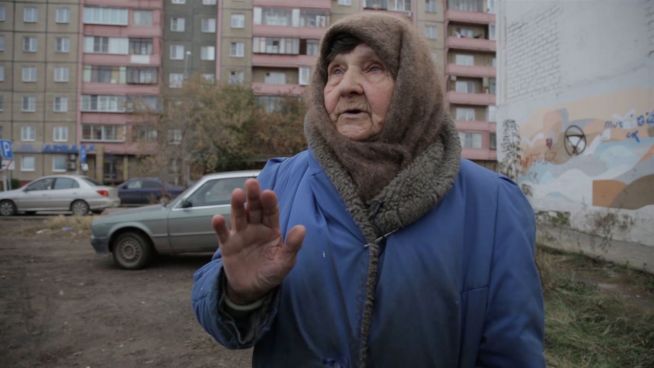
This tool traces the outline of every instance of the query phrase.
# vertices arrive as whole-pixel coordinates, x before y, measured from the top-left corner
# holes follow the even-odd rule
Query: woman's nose
[[[355,94],[363,94],[363,88],[361,82],[361,72],[353,68],[349,68],[343,77],[340,84],[341,90],[341,95],[345,96]]]

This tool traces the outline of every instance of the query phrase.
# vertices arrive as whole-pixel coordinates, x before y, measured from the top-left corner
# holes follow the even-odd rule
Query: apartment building
[[[161,87],[163,0],[83,0],[80,19],[81,35],[81,82],[79,88],[79,99],[80,103],[78,132],[81,142],[87,149],[88,174],[106,183],[119,183],[128,178],[134,169],[131,164],[136,155],[148,149],[148,141],[154,138],[147,125],[142,123],[145,118],[144,112],[158,109]]]
[[[463,156],[494,169],[496,165],[496,120],[495,116],[496,106],[496,74],[495,67],[496,53],[495,30],[495,0],[447,0],[447,8],[445,19],[447,32],[446,39],[445,75],[446,97],[450,112],[456,123],[463,149]]]
[[[79,59],[77,36],[79,28],[78,20],[80,8],[79,1],[62,0],[18,1],[0,1],[0,138],[12,140],[15,155],[13,176],[27,181],[43,175],[75,171],[78,151],[78,138],[76,126],[77,97],[76,92]]]
[[[192,74],[199,74],[208,81],[216,81],[217,64],[216,60],[217,40],[218,9],[216,0],[166,0],[164,4],[164,13],[163,30],[164,40],[162,56],[163,73],[162,77],[162,92],[167,95],[178,95],[185,80]]]

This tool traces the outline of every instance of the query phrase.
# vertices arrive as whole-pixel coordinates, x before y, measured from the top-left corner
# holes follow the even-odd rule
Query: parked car
[[[22,212],[29,214],[46,211],[69,211],[76,215],[87,215],[90,211],[99,213],[106,208],[119,206],[120,202],[116,189],[112,187],[103,185],[88,177],[76,175],[53,175],[39,178],[30,182],[19,189],[4,192],[0,192],[0,215],[9,216]]]
[[[133,178],[126,181],[117,187],[119,196],[121,201],[121,205],[129,205],[148,204],[164,202],[168,202],[176,197],[183,192],[184,188],[180,186],[176,186],[166,182],[159,178],[153,177],[144,177],[142,178]]]
[[[238,187],[243,187],[246,179],[256,177],[259,171],[238,171],[206,175],[168,204],[159,204],[123,210],[94,218],[91,227],[91,244],[97,253],[104,254],[111,252],[115,263],[124,269],[137,269],[147,266],[155,254],[173,254],[193,252],[214,252],[217,247],[217,238],[211,224],[212,215],[219,214],[229,216],[230,210],[231,192]]]

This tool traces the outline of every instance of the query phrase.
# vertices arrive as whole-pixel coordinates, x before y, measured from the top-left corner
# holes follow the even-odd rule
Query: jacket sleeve
[[[277,313],[277,307],[279,303],[279,291],[273,292],[266,297],[262,306],[256,310],[244,315],[233,315],[225,305],[224,300],[225,277],[223,271],[220,250],[218,250],[210,262],[195,272],[193,280],[192,297],[192,305],[198,321],[206,331],[225,347],[235,349],[252,347],[263,334],[269,330]],[[262,187],[272,187],[277,173],[278,162],[272,162],[267,165],[259,176]]]
[[[543,298],[540,279],[535,261],[535,223],[533,210],[514,182],[502,177],[498,191],[494,246],[492,261],[487,309],[482,339],[478,356],[477,366],[486,367],[514,367],[518,368],[545,367],[543,348],[544,319]]]

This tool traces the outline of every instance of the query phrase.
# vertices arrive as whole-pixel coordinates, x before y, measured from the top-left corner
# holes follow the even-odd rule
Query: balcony
[[[475,105],[487,106],[496,104],[496,97],[494,94],[484,93],[463,93],[451,91],[447,91],[447,99],[450,104]]]
[[[84,36],[95,36],[118,37],[135,37],[144,38],[161,37],[162,35],[161,27],[157,26],[147,27],[143,27],[125,26],[89,24],[84,24]]]
[[[449,9],[446,13],[446,19],[450,22],[454,22],[474,24],[483,24],[481,25],[495,24],[496,20],[495,14],[478,12],[472,12],[456,10]]]
[[[131,55],[113,54],[91,53],[84,53],[82,59],[83,64],[85,64],[115,66],[137,65],[140,66],[159,66],[161,58],[154,55]]]
[[[163,9],[163,4],[161,0],[113,0],[109,2],[105,0],[85,0],[84,3],[85,6],[92,6],[105,7],[109,5],[116,8],[126,8],[149,9]]]
[[[252,3],[253,6],[262,7],[271,7],[306,8],[310,8],[331,9],[331,0],[304,0],[300,2],[296,0],[253,0]]]
[[[82,94],[101,95],[123,95],[127,94],[140,95],[158,95],[160,91],[158,84],[120,84],[98,83],[92,83],[86,82],[82,84]]]
[[[457,130],[466,131],[475,131],[492,132],[496,132],[496,124],[497,123],[483,120],[462,121],[460,120],[455,120],[455,125]]]
[[[300,37],[304,39],[321,39],[327,28],[294,27],[290,26],[281,26],[259,25],[255,24],[253,27],[253,36],[268,37],[275,37],[298,38]]]
[[[293,84],[279,84],[281,85],[274,84],[256,83],[255,81],[252,85],[253,92],[257,95],[290,95],[297,96],[301,95],[304,91],[304,86]]]
[[[496,52],[496,41],[494,40],[458,37],[452,36],[448,36],[446,44],[448,49],[456,49],[476,51],[491,52]]]
[[[482,78],[487,77],[492,78],[496,77],[496,71],[495,67],[491,66],[483,66],[479,65],[471,66],[460,65],[449,63],[446,68],[446,75],[452,75],[462,77],[477,77]]]
[[[280,67],[284,68],[306,66],[312,66],[316,63],[317,56],[299,55],[284,55],[262,54],[252,54],[252,67]]]

